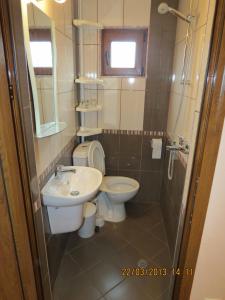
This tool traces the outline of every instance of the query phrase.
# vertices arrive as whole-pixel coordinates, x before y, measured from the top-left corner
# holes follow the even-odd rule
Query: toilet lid
[[[89,147],[88,156],[88,164],[89,166],[97,169],[104,175],[105,175],[105,156],[103,148],[99,141],[92,141]]]

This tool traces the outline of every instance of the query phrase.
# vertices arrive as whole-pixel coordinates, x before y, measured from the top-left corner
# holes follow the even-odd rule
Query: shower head
[[[161,3],[158,7],[158,13],[161,14],[165,14],[169,12],[169,7],[167,3]]]
[[[170,7],[169,7],[167,3],[161,3],[158,7],[158,12],[159,14],[163,14],[170,13],[176,16],[189,23],[191,23],[192,18],[194,17],[192,16],[186,16],[184,15],[180,12],[175,9],[174,9]]]

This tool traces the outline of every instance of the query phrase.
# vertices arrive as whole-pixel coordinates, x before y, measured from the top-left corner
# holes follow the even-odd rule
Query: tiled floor
[[[160,209],[158,204],[144,205],[129,203],[127,206],[127,219],[121,223],[106,223],[104,227],[90,239],[82,239],[78,237],[76,233],[71,234],[67,245],[66,252],[62,261],[57,279],[54,288],[54,300],[95,300],[99,299],[112,300],[168,300],[168,294],[169,276],[123,277],[121,270],[123,268],[136,268],[144,260],[147,264],[148,268],[155,267],[169,267],[171,264],[167,239]]]

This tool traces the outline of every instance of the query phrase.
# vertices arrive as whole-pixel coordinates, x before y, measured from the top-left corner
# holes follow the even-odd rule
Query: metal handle
[[[106,63],[109,67],[110,64],[110,56],[108,51],[105,52],[105,57]]]

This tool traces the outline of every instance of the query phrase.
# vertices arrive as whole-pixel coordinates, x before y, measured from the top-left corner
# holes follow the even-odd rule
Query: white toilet
[[[98,196],[98,212],[106,221],[115,222],[119,222],[123,221],[126,217],[125,205],[123,204],[127,201],[133,198],[137,193],[139,189],[139,183],[135,180],[127,177],[115,176],[104,176],[100,188],[101,193]],[[74,150],[73,157],[73,164],[79,166],[89,166],[97,169],[101,171],[103,175],[105,175],[105,156],[104,151],[100,142],[96,141],[90,142],[85,142],[81,144]]]

